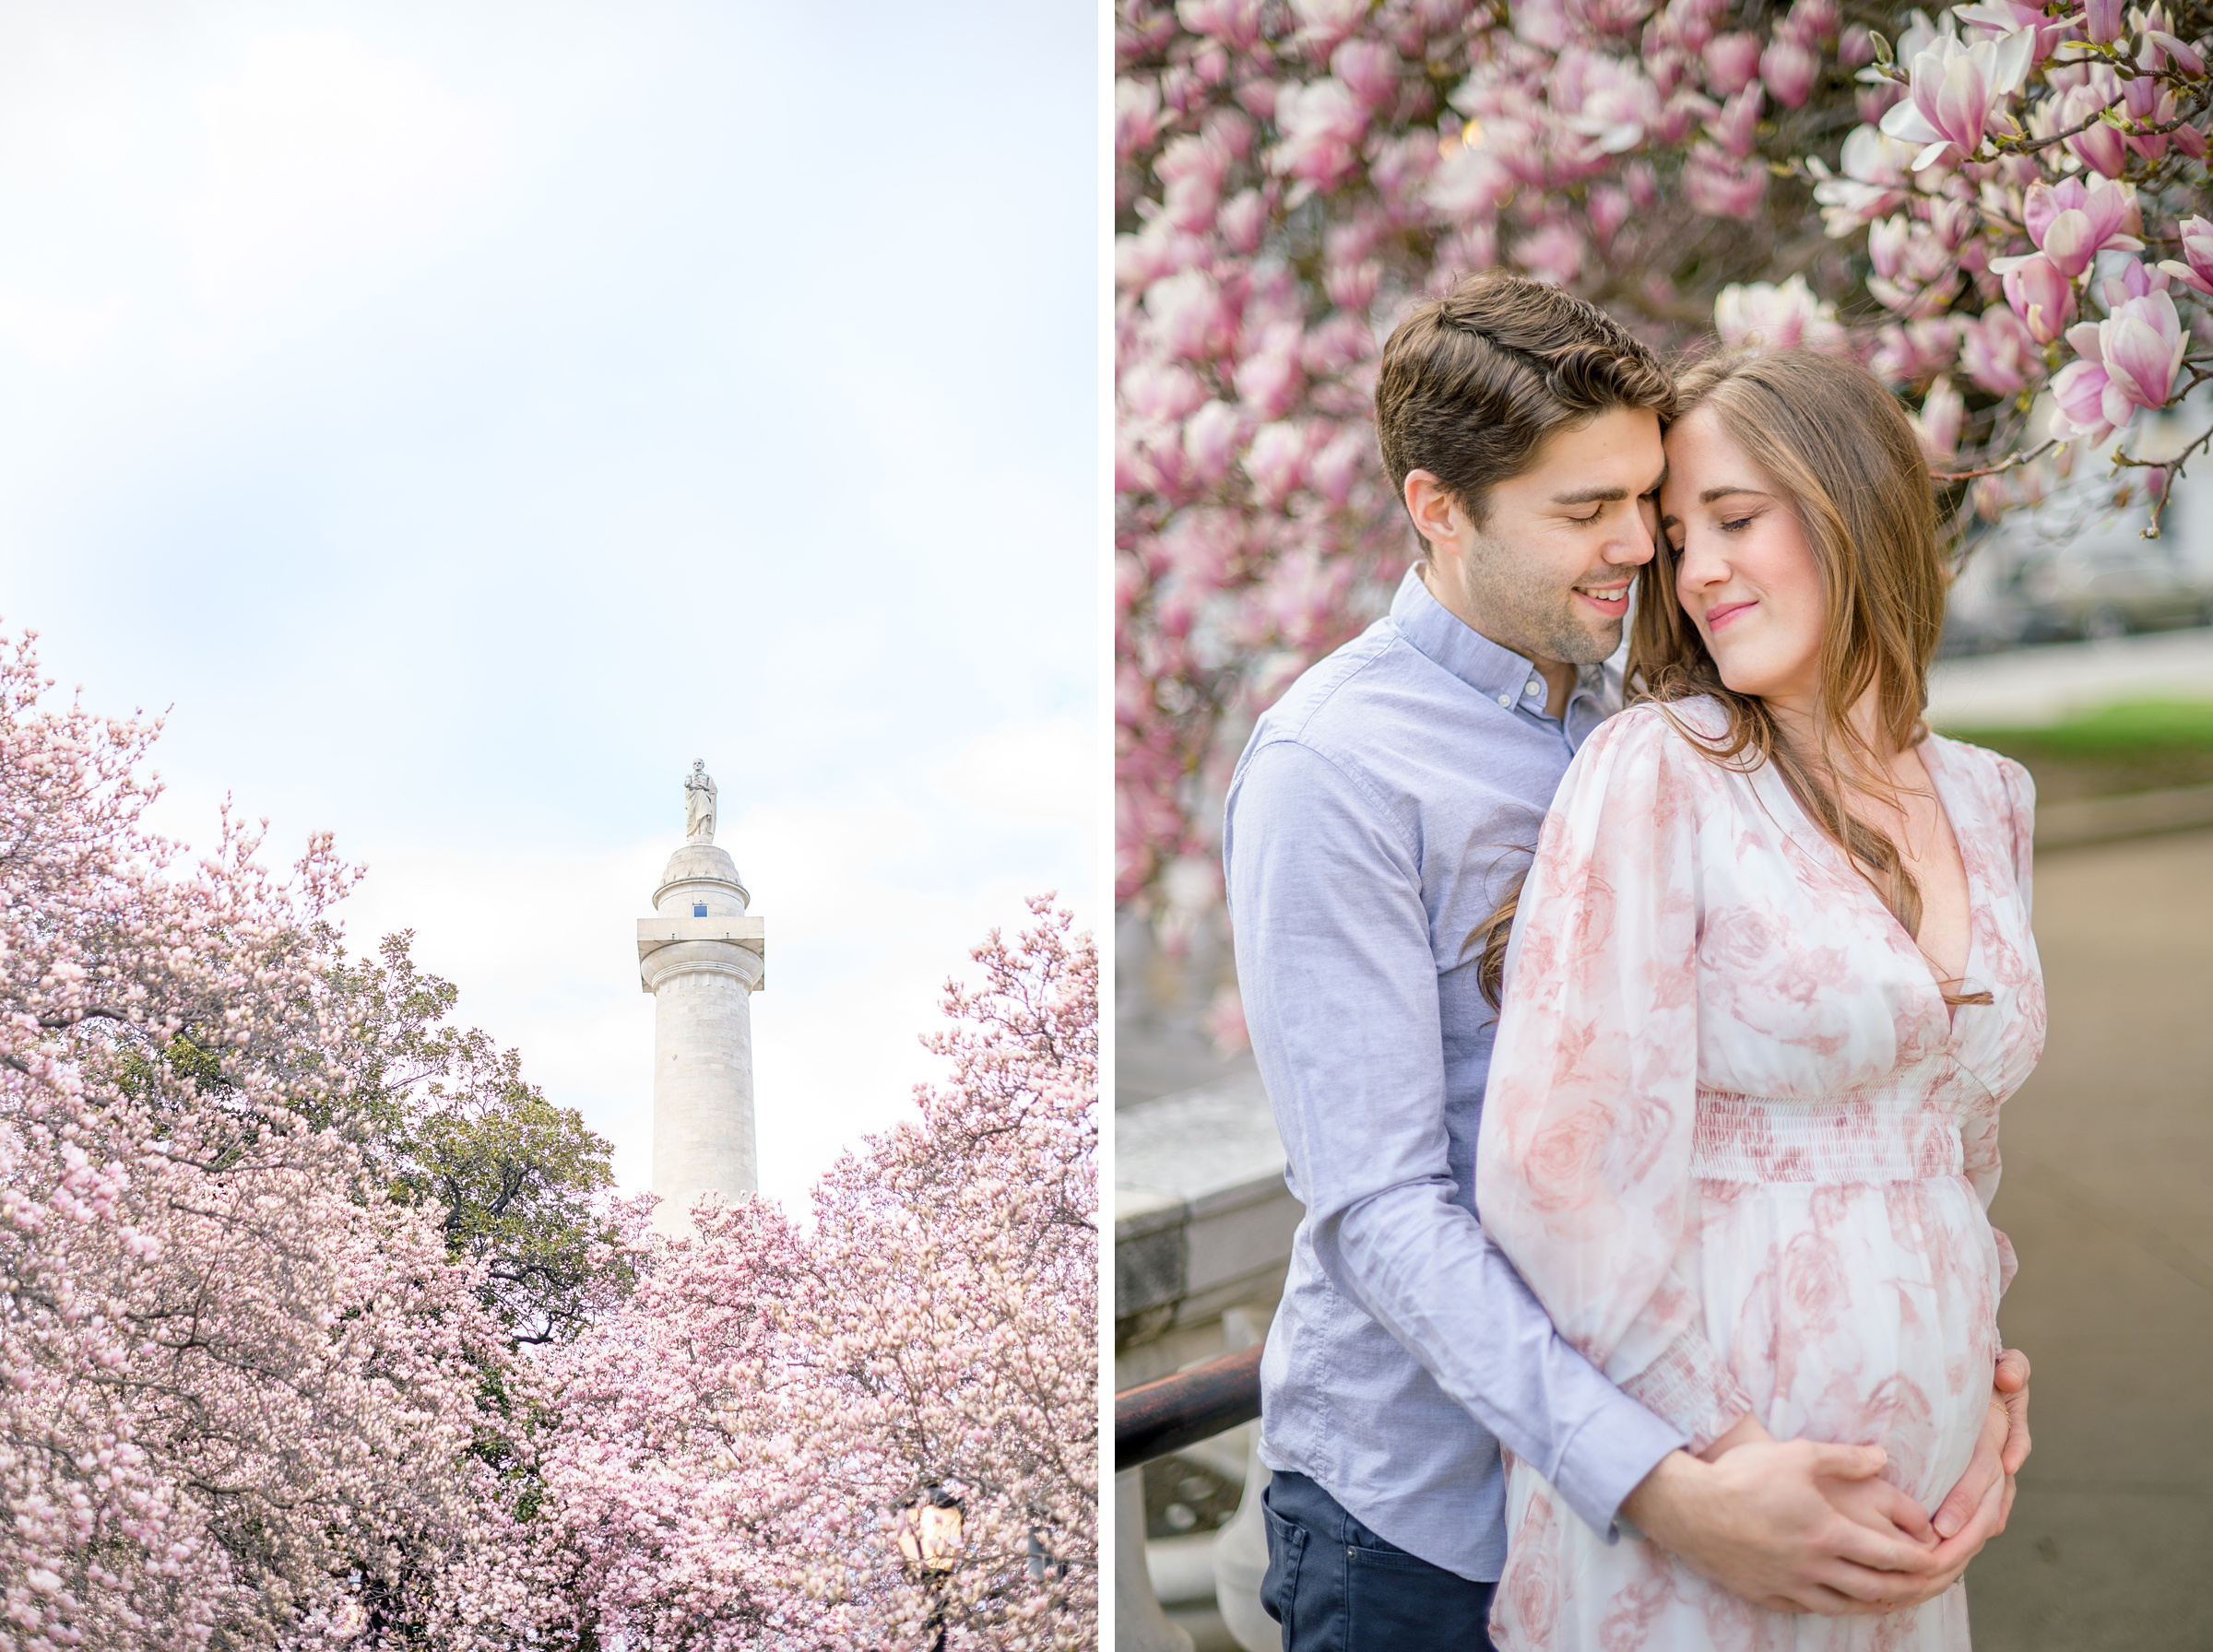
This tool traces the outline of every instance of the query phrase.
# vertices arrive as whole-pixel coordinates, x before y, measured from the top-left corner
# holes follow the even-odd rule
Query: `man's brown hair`
[[[1545,437],[1617,407],[1651,408],[1663,419],[1673,412],[1673,380],[1653,351],[1594,305],[1556,288],[1499,270],[1461,279],[1443,298],[1422,302],[1398,324],[1384,347],[1375,395],[1381,455],[1402,499],[1406,475],[1416,468],[1433,473],[1479,525],[1485,520],[1490,488],[1530,469]]]

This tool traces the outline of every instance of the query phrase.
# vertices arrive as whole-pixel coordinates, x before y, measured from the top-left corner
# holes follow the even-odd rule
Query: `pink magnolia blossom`
[[[2110,100],[2098,89],[2080,86],[2067,93],[2056,109],[2056,129],[2072,133],[2065,139],[2065,147],[2087,167],[2107,178],[2119,178],[2124,167],[2128,149],[2122,135],[2114,127],[2094,118],[2108,106]]]
[[[1429,181],[1426,193],[1428,203],[1448,219],[1461,221],[1487,216],[1514,193],[1515,180],[1503,163],[1486,148],[1458,143],[1442,159]]]
[[[1877,336],[1868,366],[1886,383],[1895,385],[1923,384],[1950,368],[1958,353],[1958,331],[1943,318],[1933,316],[1909,320],[1883,327]]]
[[[1146,361],[1126,373],[1118,388],[1125,406],[1132,412],[1152,421],[1171,421],[1184,419],[1206,400],[1206,390],[1196,374],[1179,361]]]
[[[1201,488],[1210,487],[1228,474],[1240,433],[1240,421],[1237,409],[1219,400],[1210,400],[1190,417],[1184,428],[1184,449],[1193,480]]]
[[[2050,384],[2054,405],[2050,429],[2056,439],[2068,442],[2080,441],[2095,445],[2102,443],[2120,424],[2133,415],[2124,398],[2112,385],[2101,363],[2084,359],[2068,363],[2054,377]]]
[[[1980,4],[1954,6],[1953,15],[1963,24],[1993,36],[2005,37],[2023,29],[2034,31],[2033,63],[2041,65],[2073,27],[2072,20],[2064,15],[2053,17],[2032,0],[1981,0]]]
[[[1971,383],[1994,395],[2011,396],[2024,390],[2041,365],[2037,341],[2009,306],[1992,306],[1980,316],[1960,322],[1960,363]]]
[[[2202,294],[2213,296],[2213,222],[2201,214],[2182,220],[2178,228],[2184,260],[2162,260],[2159,266],[2161,271]]]
[[[1178,0],[1176,10],[1177,21],[1191,33],[1206,36],[1236,53],[1249,53],[1260,38],[1261,0]]]
[[[1311,485],[1331,509],[1343,509],[1367,468],[1373,439],[1369,433],[1357,428],[1348,428],[1339,432],[1314,455],[1309,467]]]
[[[2087,38],[2095,44],[2107,44],[2120,39],[2126,0],[2085,0],[2084,11]]]
[[[1686,197],[1698,212],[1715,218],[1741,218],[1748,216],[1765,196],[1769,176],[1764,167],[1733,159],[1712,144],[1702,143],[1693,148],[1685,166],[1683,176]]]
[[[1275,119],[1284,137],[1272,159],[1276,171],[1326,190],[1352,171],[1356,161],[1356,146],[1367,128],[1369,113],[1352,89],[1335,78],[1325,78],[1307,85],[1284,87],[1276,99]]]
[[[1269,208],[1266,199],[1259,190],[1249,188],[1240,192],[1223,206],[1217,216],[1216,226],[1223,240],[1233,251],[1249,254],[1258,250],[1265,234]]]
[[[1514,245],[1514,259],[1533,275],[1563,286],[1572,283],[1580,270],[1584,256],[1584,245],[1580,237],[1565,223],[1557,222],[1544,227]]]
[[[1175,358],[1197,359],[1213,355],[1223,345],[1229,322],[1214,280],[1199,269],[1185,269],[1154,283],[1146,291],[1142,305],[1154,336],[1165,354]]]
[[[1631,215],[1632,203],[1626,191],[1615,184],[1600,184],[1590,192],[1587,209],[1588,220],[1592,232],[1602,246],[1608,244]]]
[[[2096,177],[2088,182],[2069,177],[2053,185],[2040,182],[2030,186],[2023,200],[2023,220],[2033,242],[2041,249],[2055,218],[2069,209],[2082,212],[2093,248],[2113,245],[2135,251],[2139,247],[2127,233],[2136,214],[2131,189]]]
[[[2177,310],[2168,293],[2156,291],[2123,301],[2103,322],[2080,324],[2067,331],[2068,344],[2087,361],[2096,361],[2107,374],[2106,422],[2117,427],[2128,418],[2125,407],[2157,409],[2166,406],[2186,347]]]
[[[1839,171],[1833,174],[1817,160],[1810,163],[1819,180],[1813,195],[1823,210],[1825,229],[1831,237],[1841,237],[1893,211],[1906,200],[1909,191],[1911,164],[1917,151],[1913,146],[1888,136],[1873,124],[1863,124],[1849,134],[1842,146]]]
[[[651,1652],[764,1652],[764,1648],[927,1645],[934,1619],[954,1645],[1062,1652],[1095,1646],[1097,1635],[1096,950],[1048,901],[1035,901],[1035,926],[1010,943],[996,932],[974,955],[985,975],[979,987],[948,986],[945,1031],[924,1042],[951,1065],[949,1082],[917,1091],[918,1113],[846,1157],[818,1184],[805,1231],[768,1199],[702,1203],[694,1238],[664,1245],[630,1303],[548,1363],[556,1428],[545,1467],[540,1545],[562,1563],[566,1635]],[[933,1579],[908,1566],[894,1541],[899,1511],[933,1495],[958,1500],[963,1516],[954,1565]]]
[[[1981,148],[1994,106],[2020,87],[2031,64],[2035,42],[2034,30],[2023,30],[1999,39],[1985,39],[1967,47],[1952,35],[1940,35],[1911,59],[1909,100],[1893,106],[1881,121],[1882,131],[1894,137],[1924,146],[1912,164],[1916,172],[1935,163],[1949,150],[1970,156]]]
[[[1337,42],[1353,33],[1361,24],[1367,10],[1367,0],[1293,0],[1293,8],[1302,24],[1301,34],[1325,58]]]
[[[2099,297],[2110,313],[2130,301],[2167,290],[2171,280],[2164,271],[2145,265],[2134,257],[2122,260],[2117,269],[2100,278],[2096,284]]]
[[[1776,41],[1766,47],[1759,59],[1759,78],[1781,104],[1794,109],[1805,105],[1819,70],[1819,58],[1812,49],[1786,41]]]
[[[1755,81],[1760,71],[1762,47],[1757,36],[1742,32],[1716,36],[1706,44],[1702,56],[1708,84],[1716,94],[1724,98],[1733,96]]]
[[[259,864],[260,840],[225,816],[217,847],[196,863],[145,828],[157,786],[139,776],[157,726],[46,705],[47,683],[27,640],[0,647],[0,808],[10,847],[7,899],[0,913],[0,1260],[9,1307],[0,1321],[0,1583],[11,1645],[126,1652],[202,1652],[209,1646],[388,1645],[395,1620],[447,1647],[484,1648],[532,1632],[553,1580],[517,1560],[523,1543],[497,1457],[525,1476],[529,1449],[484,1400],[491,1382],[527,1410],[540,1395],[484,1297],[486,1265],[451,1258],[436,1211],[396,1196],[379,1154],[388,1138],[357,1099],[395,1080],[376,1117],[420,1117],[392,1048],[369,1048],[349,1031],[363,1006],[328,909],[354,882],[320,836],[284,879]],[[444,1079],[433,1039],[415,1050]]]
[[[1730,348],[1787,348],[1802,345],[1816,348],[1833,349],[1842,341],[1842,331],[1837,323],[1833,305],[1817,300],[1803,277],[1793,276],[1779,286],[1770,283],[1734,284],[1722,289],[1715,302],[1715,325],[1722,343]]]
[[[2199,52],[2172,34],[2154,28],[2146,31],[2146,49],[2139,60],[2141,65],[2155,70],[2172,65],[2192,78],[2202,78],[2206,73],[2205,60]]]
[[[1958,446],[1948,469],[1997,464],[2036,441],[2065,329],[2170,289],[2188,350],[2213,349],[2213,319],[2183,227],[2209,195],[2196,30],[2162,8],[1982,0],[1947,11],[1894,14],[1897,71],[1872,64],[1871,18],[1843,30],[1834,0],[1755,7],[1745,0],[1521,0],[1504,11],[1468,0],[1321,0],[1245,12],[1209,1],[1117,0],[1119,76],[1153,92],[1117,103],[1148,136],[1117,159],[1116,347],[1125,390],[1117,438],[1118,582],[1117,749],[1124,790],[1117,889],[1159,913],[1166,867],[1209,857],[1237,741],[1270,692],[1380,611],[1411,546],[1373,445],[1346,439],[1372,402],[1380,339],[1407,304],[1496,264],[1568,285],[1670,348],[1697,342],[1684,317],[1710,313],[1730,338],[1805,338],[1851,353],[1911,400],[1930,432]],[[2066,379],[2067,406],[2098,416],[2117,373],[2148,395],[2157,369],[2134,331]],[[2018,466],[1974,491],[1978,510],[2018,506],[2031,486]],[[1807,265],[1796,242],[1809,208],[1846,248]],[[1224,413],[1187,424],[1207,401],[1236,407],[1242,445],[1217,478]],[[2128,39],[2128,77],[2078,41]],[[1198,388],[1142,377],[1147,365],[1186,368]],[[1200,222],[1214,156],[1226,157],[1209,224]],[[1163,161],[1195,136],[1209,162]],[[1784,246],[1805,278],[1776,286]],[[1221,313],[1209,321],[1195,277],[1213,285]],[[2141,242],[2172,255],[2163,266],[2129,258]]]
[[[1964,397],[1947,377],[1935,380],[1913,421],[1924,451],[1934,465],[1955,459],[1967,409]]]
[[[1332,73],[1368,110],[1379,112],[1387,108],[1397,97],[1401,64],[1396,53],[1387,42],[1350,38],[1336,47],[1330,59]]]
[[[1290,423],[1275,422],[1260,427],[1245,456],[1245,469],[1252,484],[1255,500],[1265,509],[1280,509],[1305,478],[1307,448],[1303,431]]]
[[[1306,384],[1300,360],[1301,331],[1296,321],[1270,324],[1260,347],[1237,367],[1234,384],[1241,399],[1264,419],[1279,419],[1295,406]]]
[[[1588,138],[1598,155],[1616,155],[1636,148],[1661,117],[1661,100],[1657,88],[1637,65],[1591,52],[1570,50],[1562,53],[1549,82],[1550,101],[1566,129]]]
[[[1159,129],[1160,103],[1158,89],[1148,83],[1121,81],[1116,87],[1116,140],[1118,155],[1127,156],[1140,150],[1151,142]]]
[[[1913,230],[1912,221],[1901,215],[1897,215],[1873,224],[1869,227],[1867,242],[1872,264],[1877,275],[1887,279],[1894,279],[1901,273],[1906,251]]]
[[[2003,273],[2003,289],[2007,301],[2037,343],[2049,344],[2059,338],[2076,312],[2075,289],[2065,275],[2044,254],[2037,254],[2018,260],[2012,268]]]
[[[1764,99],[1764,88],[1756,81],[1729,100],[1716,119],[1707,124],[1706,131],[1729,155],[1740,159],[1749,156],[1755,148]]]
[[[1196,231],[1213,228],[1224,176],[1231,158],[1218,146],[1199,136],[1188,135],[1171,140],[1155,167],[1166,186],[1165,204],[1167,219],[1178,230]]]

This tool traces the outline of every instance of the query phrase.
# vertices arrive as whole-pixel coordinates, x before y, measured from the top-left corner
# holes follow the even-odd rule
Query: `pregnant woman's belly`
[[[1740,1181],[1701,1177],[1685,1272],[1700,1285],[1707,1333],[1750,1398],[1755,1412],[1775,1436],[1883,1446],[1890,1456],[1885,1476],[1932,1509],[1965,1469],[1983,1421],[1998,1348],[1994,1316],[2000,1279],[1997,1247],[1979,1201],[1963,1177],[1948,1174],[1881,1180]]]

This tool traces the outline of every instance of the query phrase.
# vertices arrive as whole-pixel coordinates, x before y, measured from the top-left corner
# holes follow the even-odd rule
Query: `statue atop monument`
[[[716,820],[716,785],[704,770],[704,760],[696,760],[692,771],[685,781],[686,821],[686,836],[689,841],[712,842]]]

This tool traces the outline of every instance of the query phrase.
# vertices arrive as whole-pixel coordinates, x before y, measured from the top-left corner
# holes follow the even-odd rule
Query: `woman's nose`
[[[1687,587],[1701,588],[1725,580],[1729,576],[1726,560],[1717,554],[1705,536],[1686,532],[1683,549],[1677,557],[1677,583]]]

